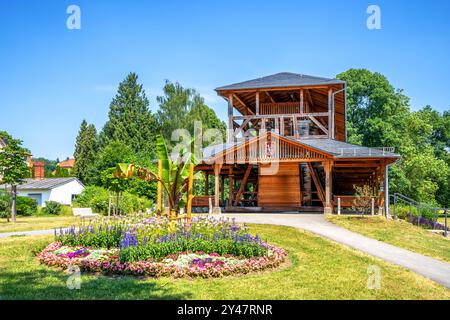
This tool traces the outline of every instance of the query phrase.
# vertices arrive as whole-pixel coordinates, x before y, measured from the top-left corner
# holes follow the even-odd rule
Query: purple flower
[[[124,235],[124,236],[120,243],[120,248],[123,249],[124,249],[131,246],[137,246],[138,244],[138,240],[135,234],[130,232],[126,232]]]

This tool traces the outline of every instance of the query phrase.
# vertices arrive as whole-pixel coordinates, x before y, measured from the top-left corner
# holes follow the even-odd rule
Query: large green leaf
[[[156,146],[157,154],[160,161],[161,159],[162,165],[162,179],[168,188],[169,189],[170,189],[171,181],[171,174],[172,162],[170,158],[164,138],[162,136],[158,136],[157,139]]]
[[[134,164],[122,163],[118,163],[120,164],[117,164],[116,168],[113,172],[113,176],[116,178],[128,178],[132,177],[135,168]]]

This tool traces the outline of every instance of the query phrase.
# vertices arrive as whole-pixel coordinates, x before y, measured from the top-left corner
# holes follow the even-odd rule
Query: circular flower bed
[[[250,259],[234,257],[230,255],[222,256],[214,253],[206,254],[202,252],[190,253],[180,253],[176,255],[169,256],[165,259],[161,261],[153,261],[149,260],[143,261],[128,262],[120,263],[117,253],[117,249],[103,250],[98,250],[86,248],[72,248],[64,246],[58,241],[47,246],[38,256],[41,263],[51,266],[65,268],[75,265],[79,266],[82,271],[99,272],[106,274],[137,275],[141,275],[156,277],[163,276],[184,277],[217,277],[238,274],[245,274],[254,271],[259,271],[271,268],[275,268],[283,262],[286,256],[286,252],[282,249],[274,246],[267,245],[271,253],[270,255],[262,257],[248,258]]]
[[[79,266],[82,271],[97,272],[108,274],[147,276],[156,277],[164,276],[183,277],[217,277],[248,273],[277,267],[284,261],[287,255],[284,250],[261,240],[257,235],[253,237],[248,232],[248,227],[237,225],[234,221],[199,218],[190,224],[174,225],[168,222],[145,218],[139,219],[127,217],[114,221],[89,222],[89,225],[83,225],[78,228],[60,229],[59,236],[55,230],[56,242],[50,244],[37,256],[41,263],[51,266],[65,268]]]

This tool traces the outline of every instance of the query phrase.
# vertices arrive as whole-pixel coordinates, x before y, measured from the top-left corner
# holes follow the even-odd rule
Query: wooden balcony
[[[330,124],[328,112],[312,112],[304,113],[295,112],[294,108],[297,108],[296,103],[287,103],[285,104],[276,104],[278,105],[282,105],[279,109],[270,108],[262,109],[266,112],[273,112],[269,114],[262,114],[238,116],[233,116],[232,119],[235,130],[233,134],[236,138],[240,133],[244,133],[249,127],[251,123],[253,128],[257,130],[268,131],[273,130],[283,136],[291,136],[297,138],[301,136],[307,136],[311,138],[315,137],[320,138],[325,138],[329,136],[329,132],[328,128]],[[306,132],[302,126],[307,124]],[[240,123],[237,121],[243,121]],[[312,131],[310,135],[309,131]]]
[[[220,161],[216,158],[216,162],[232,164],[243,164],[247,163],[251,164],[264,163],[270,163],[274,161],[291,162],[297,162],[301,161],[308,162],[321,162],[327,159],[326,155],[311,148],[300,146],[282,136],[276,136],[268,132],[266,136],[262,136],[258,139],[250,138],[249,143],[245,143],[239,146],[234,150],[226,153]]]
[[[269,115],[290,114],[298,114],[303,113],[300,102],[284,102],[280,103],[261,103],[260,106],[260,114],[263,115]]]

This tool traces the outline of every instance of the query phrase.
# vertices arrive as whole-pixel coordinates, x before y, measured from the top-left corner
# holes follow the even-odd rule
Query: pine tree
[[[82,182],[86,182],[86,178],[89,172],[93,166],[97,155],[97,149],[98,144],[97,137],[97,132],[95,126],[92,124],[88,125],[86,121],[83,120],[76,140],[75,151],[74,155],[75,159],[74,173]]]
[[[156,135],[159,130],[158,129],[156,120],[149,109],[149,103],[142,85],[137,83],[138,77],[136,73],[130,73],[123,82],[119,84],[118,92],[110,104],[109,119],[100,134],[100,147],[103,148],[111,141],[119,141],[132,148],[133,151],[148,154],[149,158],[154,154],[155,148]]]
[[[74,155],[75,159],[76,159],[81,155],[83,147],[83,142],[85,138],[87,128],[88,124],[86,120],[84,118],[81,124],[76,140]],[[59,160],[58,158],[58,162],[59,164]]]

